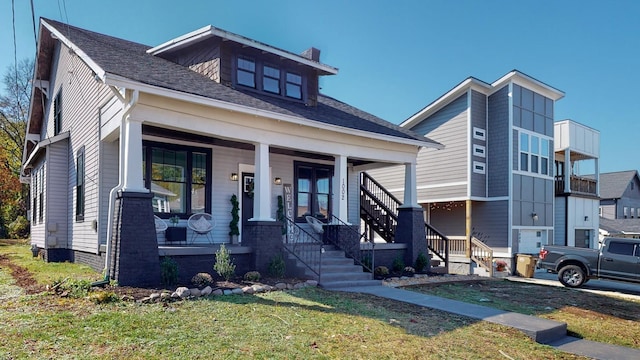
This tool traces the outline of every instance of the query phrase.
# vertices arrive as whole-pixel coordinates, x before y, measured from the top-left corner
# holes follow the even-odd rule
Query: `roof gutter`
[[[119,180],[117,185],[110,190],[109,197],[108,218],[105,260],[104,276],[103,280],[92,283],[91,286],[102,286],[107,285],[110,281],[110,275],[109,271],[112,260],[110,256],[111,250],[111,240],[113,236],[113,225],[114,219],[113,214],[115,210],[115,199],[117,192],[123,188],[124,182],[124,172],[126,136],[124,122],[139,101],[139,90],[125,90],[125,95],[124,99],[117,88],[110,86],[110,88],[116,95],[119,99],[123,100],[124,111],[121,118],[119,144]]]

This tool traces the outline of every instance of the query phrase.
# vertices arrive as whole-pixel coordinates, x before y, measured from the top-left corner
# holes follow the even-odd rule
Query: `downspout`
[[[121,119],[119,134],[119,180],[117,185],[110,190],[109,197],[108,219],[107,232],[107,241],[106,246],[104,276],[103,280],[97,281],[91,284],[91,286],[103,286],[109,284],[110,280],[110,276],[109,272],[111,259],[110,255],[111,247],[111,241],[113,234],[113,214],[115,210],[115,199],[117,192],[123,188],[124,182],[124,171],[126,135],[125,132],[125,122],[130,113],[137,104],[139,96],[138,90],[135,90],[131,93],[127,90],[124,98],[116,88],[109,87],[124,104],[124,112]]]

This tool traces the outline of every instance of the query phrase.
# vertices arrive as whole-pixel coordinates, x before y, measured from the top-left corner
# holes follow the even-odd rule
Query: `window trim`
[[[182,219],[187,219],[191,215],[192,201],[192,193],[193,183],[192,179],[193,171],[193,152],[206,154],[206,174],[204,186],[205,190],[205,213],[211,213],[212,209],[212,190],[213,186],[212,175],[212,148],[199,147],[159,142],[153,141],[143,140],[143,152],[145,152],[146,162],[143,171],[144,182],[147,189],[150,189],[151,185],[152,159],[152,148],[175,151],[187,151],[187,168],[185,172],[185,181],[186,187],[185,191],[186,197],[185,212],[180,213],[168,212],[153,212],[159,217],[165,219],[176,216]]]
[[[262,90],[266,93],[277,95],[281,95],[282,91],[282,87],[281,85],[282,81],[281,79],[282,75],[282,71],[279,67],[266,63],[262,63],[262,77],[261,75],[262,81]],[[266,90],[264,85],[265,83],[265,79],[276,80],[278,85],[277,90],[278,88],[277,92]],[[265,68],[270,68],[278,71],[278,77],[276,78],[267,74],[266,75]]]
[[[482,174],[486,174],[486,165],[484,162],[474,161],[473,162],[473,172],[475,173]]]
[[[478,127],[473,126],[473,138],[479,140],[486,141],[486,130]]]
[[[303,91],[303,77],[301,73],[293,72],[294,71],[285,70],[284,89],[284,95],[288,98],[300,100],[302,100],[304,96]],[[288,90],[288,85],[290,84],[299,87],[300,91],[300,97],[297,97],[289,95]],[[297,76],[300,78],[300,83],[290,82],[288,76],[289,74]]]
[[[258,77],[257,71],[259,67],[257,61],[253,58],[246,56],[237,56],[235,63],[236,67],[235,71],[236,83],[241,86],[254,89],[257,89],[258,82],[256,80]],[[240,83],[238,75],[240,71],[253,75],[253,86],[248,85],[243,83]],[[239,64],[240,60],[247,61],[253,63],[253,71],[246,69],[240,67]]]
[[[38,223],[42,223],[44,219],[44,190],[44,163],[43,166],[39,169],[38,174],[39,172],[39,185],[40,185],[38,189],[39,193],[38,194]]]
[[[486,147],[482,145],[477,144],[473,144],[473,155],[478,157],[485,158],[486,158]],[[480,152],[477,151],[480,150]]]
[[[54,131],[54,136],[62,132],[62,108],[61,110],[62,104],[62,89],[60,89],[54,99],[53,104],[53,109]]]
[[[284,64],[277,65],[263,58],[250,56],[243,53],[236,53],[233,63],[232,76],[233,87],[234,86],[251,91],[255,91],[265,95],[298,102],[304,103],[309,95],[306,87],[307,79],[307,73],[304,71],[297,71],[290,67],[284,66]],[[247,60],[254,63],[254,87],[239,82],[238,71],[247,71],[239,68],[238,63],[239,59]],[[265,77],[271,79],[275,78],[265,75],[264,66],[279,70],[278,93],[265,90],[264,85],[264,81]],[[291,84],[299,87],[300,91],[300,97],[291,96],[287,95],[287,84]],[[300,77],[300,84],[287,81],[287,74],[291,74]]]
[[[517,138],[518,140],[518,147],[517,145],[518,152],[517,156],[518,160],[516,171],[526,174],[551,178],[553,177],[553,169],[550,167],[551,155],[549,148],[551,145],[553,140],[543,134],[531,132],[524,130],[517,130],[518,134]],[[532,150],[532,142],[534,137],[537,138],[538,152],[533,154]],[[527,147],[526,151],[522,149],[523,140],[523,135],[527,137]],[[527,168],[523,170],[523,155],[526,155],[527,161]],[[544,141],[546,144],[547,154],[545,157],[542,150]],[[546,173],[542,173],[543,161],[546,158]],[[536,171],[532,171],[534,157],[537,158],[536,165]]]
[[[80,222],[84,221],[85,210],[86,200],[86,188],[85,184],[86,173],[85,148],[83,145],[78,151],[76,157],[76,184],[75,188],[76,194],[76,205],[75,218],[76,222]]]

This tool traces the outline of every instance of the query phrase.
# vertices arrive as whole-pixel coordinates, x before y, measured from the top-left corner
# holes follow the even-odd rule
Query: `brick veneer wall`
[[[282,231],[282,222],[276,221],[258,221],[254,222],[249,222],[243,228],[243,236],[242,245],[249,246],[253,249],[253,259],[254,269],[258,271],[263,275],[267,274],[269,264],[273,258],[279,255],[284,256],[283,252]]]

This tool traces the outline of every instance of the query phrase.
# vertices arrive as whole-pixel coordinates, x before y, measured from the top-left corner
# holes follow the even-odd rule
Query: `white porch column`
[[[567,148],[564,155],[565,159],[564,168],[564,178],[565,182],[564,187],[564,193],[570,193],[571,191],[570,184],[571,186],[571,167],[572,165],[570,159],[570,150],[571,149]]]
[[[254,162],[255,166],[254,185],[254,217],[249,221],[275,221],[275,219],[271,218],[271,186],[270,177],[269,154],[269,144],[257,143],[255,146],[255,157]]]
[[[405,172],[404,195],[404,200],[403,204],[400,208],[420,208],[417,202],[417,191],[416,168],[416,163],[405,163]]]
[[[343,155],[335,155],[333,185],[332,206],[332,214],[342,222],[348,224],[348,217],[347,206],[348,202],[347,183],[347,157]]]
[[[129,114],[124,120],[124,139],[119,139],[124,142],[124,168],[123,191],[130,192],[142,192],[146,193],[150,191],[145,188],[143,180],[142,157],[142,120],[133,119]]]
[[[599,198],[600,194],[600,189],[599,170],[599,158],[595,158],[594,160],[595,166],[595,171],[596,189],[596,194]]]

